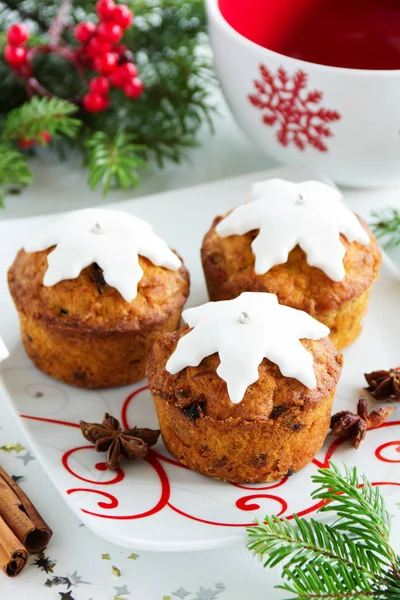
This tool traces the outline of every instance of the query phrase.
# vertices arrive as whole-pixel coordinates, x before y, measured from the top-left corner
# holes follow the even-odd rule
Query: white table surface
[[[0,600],[113,600],[121,598],[128,600],[261,600],[283,598],[283,594],[272,589],[277,582],[277,574],[263,569],[241,544],[221,550],[190,553],[140,553],[136,560],[128,558],[130,552],[102,540],[84,528],[64,504],[37,461],[33,459],[18,423],[2,403],[0,411],[0,445],[20,443],[26,448],[18,453],[0,451],[0,462],[9,473],[23,478],[20,484],[53,528],[54,537],[45,555],[54,563],[53,572],[47,573],[34,563],[34,557],[19,578],[10,580],[0,576]],[[80,208],[181,187],[268,168],[274,163],[260,154],[241,133],[229,115],[223,102],[219,100],[222,116],[217,122],[217,133],[212,137],[204,130],[202,148],[190,152],[190,161],[179,166],[168,166],[163,172],[153,169],[143,176],[141,189],[134,193],[116,192],[104,200],[99,192],[92,192],[86,187],[85,174],[75,159],[61,164],[54,158],[47,155],[41,160],[36,158],[34,166],[36,177],[34,185],[20,195],[8,198],[5,209],[0,212],[0,220]],[[400,189],[379,191],[353,190],[348,196],[351,204],[375,207],[395,204],[400,207]],[[69,578],[70,583],[49,587],[44,584],[56,576]],[[118,579],[110,572],[113,564],[122,571]],[[101,554],[108,554],[111,560],[104,560]]]

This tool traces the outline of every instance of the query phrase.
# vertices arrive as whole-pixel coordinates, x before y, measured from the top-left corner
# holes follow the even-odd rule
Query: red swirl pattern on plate
[[[396,441],[394,441],[383,444],[376,449],[375,454],[376,457],[383,462],[390,463],[400,463],[400,454],[398,458],[394,459],[389,458],[384,456],[384,451],[390,447],[395,449],[395,452],[400,453],[400,440]]]
[[[280,497],[266,494],[255,494],[253,495],[245,496],[237,500],[236,503],[237,508],[244,511],[252,511],[260,509],[262,507],[256,503],[251,503],[252,500],[259,500],[263,498],[266,499],[274,500],[281,504],[281,511],[276,516],[281,516],[287,510],[288,506],[286,501]]]
[[[253,523],[234,523],[214,521],[192,514],[174,505],[171,501],[171,488],[168,476],[161,463],[182,469],[188,468],[174,459],[155,450],[150,450],[149,454],[145,461],[155,472],[158,476],[160,488],[160,496],[154,506],[142,512],[134,514],[116,515],[109,512],[119,508],[119,502],[117,496],[118,488],[115,488],[114,495],[95,488],[71,488],[65,491],[69,495],[80,492],[96,494],[106,499],[98,502],[98,506],[107,512],[103,513],[94,512],[81,507],[81,511],[92,516],[104,519],[129,520],[145,518],[156,514],[168,507],[169,509],[183,517],[201,523],[219,527],[247,527]],[[255,511],[261,508],[260,501],[268,500],[278,504],[279,508],[276,516],[284,516],[289,519],[293,519],[293,514],[286,514],[289,509],[288,503],[283,497],[266,493],[272,489],[283,488],[290,478],[286,477],[280,481],[258,487],[248,485],[230,484],[233,488],[254,492],[234,500],[232,505],[241,511]],[[66,451],[62,458],[62,463],[67,472],[73,477],[92,485],[118,485],[125,477],[124,472],[119,469],[114,477],[107,481],[98,481],[82,477],[72,469],[69,463],[69,459],[74,453],[95,448],[92,446],[80,446]],[[387,454],[389,448],[400,453],[400,440],[387,442],[379,446],[375,451],[375,458],[385,463],[400,463],[400,458],[394,458]],[[329,462],[336,451],[346,440],[337,438],[329,446],[322,461],[314,457],[312,464],[318,468],[329,468]],[[121,411],[121,422],[125,430],[129,429],[128,414],[129,407],[132,401],[149,388],[144,386],[129,394],[123,403]],[[80,428],[77,423],[27,415],[20,415],[24,418],[58,425]],[[325,502],[320,501],[295,513],[300,517],[316,512]],[[383,486],[400,486],[400,482],[386,481],[378,481],[371,484]],[[103,461],[93,465],[99,471],[106,471],[106,465]],[[392,427],[396,425],[400,425],[400,421],[393,421],[388,423],[384,423],[381,428]]]
[[[119,503],[117,499],[112,495],[106,492],[98,490],[83,488],[75,488],[67,490],[67,494],[69,495],[73,493],[80,492],[91,493],[95,493],[107,498],[109,501],[108,503],[101,501],[98,502],[98,507],[106,509],[113,509],[118,507]],[[87,510],[81,509],[84,512],[88,512]],[[101,514],[96,516],[102,516]],[[95,514],[93,513],[87,513],[90,514]]]
[[[72,469],[69,465],[68,460],[70,456],[76,452],[89,449],[92,450],[95,448],[92,444],[71,449],[65,453],[62,458],[62,463],[65,469],[72,475],[76,478],[87,483],[99,485],[112,485],[118,483],[124,479],[125,475],[121,469],[117,469],[116,476],[112,479],[108,481],[101,481],[88,479],[81,476],[74,471]],[[96,469],[100,471],[104,471],[103,465],[106,463],[97,463],[95,466]]]
[[[161,494],[159,499],[155,506],[148,510],[138,514],[122,515],[113,515],[97,513],[81,508],[81,511],[87,514],[101,518],[120,520],[131,520],[143,518],[153,515],[159,512],[167,505],[170,494],[170,485],[166,474],[162,467],[154,457],[150,454],[148,458],[144,460],[154,468],[160,479],[161,489]],[[84,492],[97,493],[106,497],[110,500],[110,504],[106,504],[102,502],[98,502],[99,508],[112,509],[117,508],[119,504],[115,496],[99,490],[82,488],[75,488],[67,490],[68,495],[77,492]]]

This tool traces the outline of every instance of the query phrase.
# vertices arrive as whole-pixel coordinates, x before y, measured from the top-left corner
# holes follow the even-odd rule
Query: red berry
[[[133,79],[138,75],[138,71],[136,66],[132,63],[124,63],[116,68],[111,74],[109,78],[111,83],[116,87],[123,87],[125,83],[127,83]]]
[[[119,72],[119,68],[117,67],[109,76],[109,80],[111,84],[115,87],[123,87],[125,83],[126,82],[124,78],[122,78],[120,73]]]
[[[103,76],[99,76],[92,79],[89,84],[90,91],[96,94],[105,95],[108,93],[109,89],[109,83],[107,79]]]
[[[100,23],[97,30],[99,38],[107,42],[114,43],[118,42],[122,38],[123,32],[122,28],[116,23],[112,21],[108,21]]]
[[[29,36],[29,32],[26,26],[22,24],[15,24],[10,27],[7,33],[7,39],[10,45],[14,46],[18,46],[22,44],[28,40]]]
[[[127,46],[123,44],[117,44],[113,45],[113,51],[120,55],[122,55],[127,50]]]
[[[85,21],[81,23],[76,26],[74,31],[76,40],[82,44],[86,44],[92,37],[96,31],[96,27],[94,23]]]
[[[94,69],[99,72],[103,74],[108,74],[114,71],[117,65],[117,61],[118,59],[117,55],[111,52],[108,52],[103,55],[97,57],[94,61]]]
[[[137,98],[142,94],[144,87],[143,83],[140,79],[136,78],[133,78],[132,80],[124,84],[123,89],[124,92],[127,97],[132,98]]]
[[[124,63],[118,67],[118,70],[121,74],[121,76],[126,82],[137,77],[138,73],[138,70],[136,66],[132,63]]]
[[[116,5],[112,13],[112,17],[114,21],[124,29],[128,27],[132,24],[133,20],[133,14],[131,10],[125,5]]]
[[[104,21],[105,20],[112,18],[112,14],[115,8],[115,4],[113,0],[99,0],[96,4],[96,11],[100,19]]]
[[[103,111],[107,109],[109,105],[109,98],[106,96],[94,92],[90,92],[83,97],[83,104],[85,109],[89,112],[98,112]]]
[[[48,131],[42,131],[40,135],[41,140],[44,144],[48,144],[51,140],[52,136],[51,135]]]
[[[103,55],[111,51],[111,43],[100,40],[96,35],[90,41],[87,47],[87,56],[93,60],[99,56]]]
[[[30,148],[33,144],[34,143],[33,139],[28,138],[26,139],[23,138],[18,141],[18,144],[21,149],[26,149]]]
[[[27,52],[26,48],[19,46],[14,46],[6,45],[4,49],[4,56],[6,61],[13,67],[20,67],[25,63]]]

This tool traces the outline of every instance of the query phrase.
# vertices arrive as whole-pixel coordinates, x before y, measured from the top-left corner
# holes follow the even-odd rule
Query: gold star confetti
[[[108,554],[103,554],[101,555],[102,559],[103,560],[110,560],[110,555]]]
[[[121,576],[121,572],[114,564],[111,569],[112,573],[115,577],[119,577]]]
[[[15,444],[6,444],[0,447],[0,450],[7,452],[16,451],[14,452],[18,453],[26,449],[19,443]]]
[[[128,559],[137,560],[135,559],[139,558],[139,555],[134,553],[131,553],[128,557]]]
[[[124,598],[118,596],[114,596],[114,600],[124,600]]]
[[[171,600],[171,597],[169,596],[165,596],[164,594],[163,599],[164,600]]]

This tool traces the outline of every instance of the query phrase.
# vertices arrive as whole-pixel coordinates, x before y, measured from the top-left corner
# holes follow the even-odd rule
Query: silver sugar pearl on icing
[[[239,316],[239,322],[242,324],[246,324],[249,322],[250,318],[249,314],[246,312],[242,312]]]
[[[305,200],[303,195],[300,193],[299,192],[295,201],[296,204],[301,205],[305,204]]]
[[[94,233],[99,235],[104,233],[105,232],[100,223],[98,222],[96,222],[92,228],[91,231]]]

